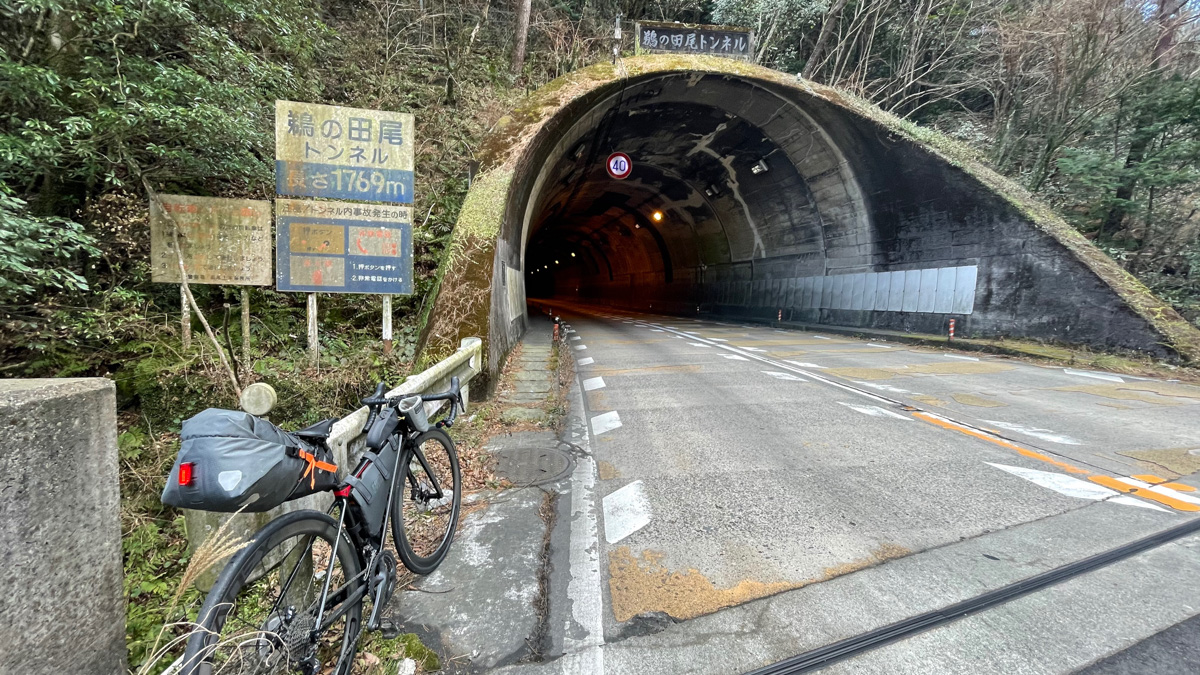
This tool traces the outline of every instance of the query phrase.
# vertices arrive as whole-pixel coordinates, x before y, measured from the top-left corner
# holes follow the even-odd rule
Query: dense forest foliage
[[[233,405],[212,345],[199,338],[188,352],[181,349],[178,287],[150,282],[146,189],[186,194],[270,199],[274,194],[273,101],[287,99],[410,112],[417,117],[415,233],[417,293],[397,305],[397,353],[384,357],[378,350],[378,297],[323,296],[321,378],[312,377],[304,358],[304,297],[253,288],[252,351],[247,363],[234,364],[244,378],[268,378],[282,392],[278,420],[299,423],[347,409],[372,379],[392,379],[412,361],[415,323],[467,189],[469,167],[485,131],[528,91],[564,73],[610,57],[615,19],[624,22],[627,54],[636,19],[736,24],[755,29],[759,63],[847,90],[901,116],[949,133],[1057,208],[1085,235],[1200,325],[1200,90],[1196,3],[1177,0],[196,0],[8,0],[0,15],[0,376],[104,375],[117,380],[123,412],[121,442],[131,665],[142,662],[185,559],[180,521],[156,501],[180,419],[209,404]],[[198,303],[228,345],[240,342],[236,287],[194,286]]]

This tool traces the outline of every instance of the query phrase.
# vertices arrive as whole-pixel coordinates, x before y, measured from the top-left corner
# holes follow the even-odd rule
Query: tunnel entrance
[[[615,91],[562,135],[540,178],[540,187],[533,202],[522,267],[528,297],[559,298],[638,309],[691,314],[702,311],[735,312],[752,307],[731,286],[742,280],[821,278],[831,270],[859,265],[858,246],[873,240],[861,191],[849,163],[826,132],[803,109],[739,79],[674,72]],[[634,166],[628,179],[613,179],[606,170],[606,158],[616,150],[631,156]]]
[[[642,56],[580,70],[546,86],[498,123],[481,150],[481,171],[468,193],[423,331],[422,351],[430,357],[451,350],[463,336],[486,335],[491,373],[528,326],[526,298],[552,298],[667,314],[722,316],[941,334],[954,317],[960,336],[1024,338],[1139,351],[1167,358],[1200,359],[1200,333],[1044,206],[950,141],[838,92],[785,74],[730,60],[706,57]],[[629,154],[634,168],[625,181],[609,177],[604,162],[613,151]]]

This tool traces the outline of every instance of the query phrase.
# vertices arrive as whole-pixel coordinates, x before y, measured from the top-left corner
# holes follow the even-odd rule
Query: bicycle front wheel
[[[461,503],[461,474],[455,447],[449,436],[441,429],[432,429],[407,442],[401,460],[401,474],[394,483],[400,492],[393,500],[392,531],[398,554],[407,569],[417,574],[430,574],[442,563],[452,543]]]
[[[197,625],[187,645],[182,672],[188,674],[280,675],[298,673],[350,675],[360,628],[365,583],[358,555],[344,536],[338,541],[336,521],[319,511],[304,510],[288,513],[268,523],[227,564],[203,603]]]

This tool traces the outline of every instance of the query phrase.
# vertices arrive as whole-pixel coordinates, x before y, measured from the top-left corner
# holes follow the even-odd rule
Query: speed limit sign
[[[620,180],[628,177],[632,170],[632,162],[627,154],[619,152],[614,152],[608,158],[606,164],[607,171],[611,178]]]

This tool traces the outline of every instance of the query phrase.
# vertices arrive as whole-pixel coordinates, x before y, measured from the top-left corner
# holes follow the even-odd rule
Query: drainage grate
[[[573,468],[574,463],[570,455],[560,450],[552,448],[520,447],[499,449],[493,452],[496,459],[496,474],[517,485],[538,485],[553,482],[565,477]]]

